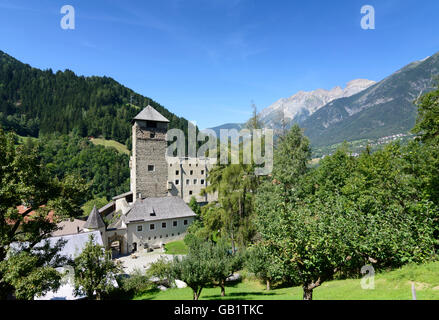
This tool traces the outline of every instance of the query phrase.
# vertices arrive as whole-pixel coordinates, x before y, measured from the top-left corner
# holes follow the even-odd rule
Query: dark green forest
[[[131,120],[141,109],[149,104],[170,120],[170,128],[185,129],[187,123],[185,119],[178,117],[156,102],[149,98],[136,93],[108,77],[90,77],[78,76],[70,70],[54,72],[50,69],[44,71],[23,63],[0,51],[0,124],[6,131],[13,130],[19,135],[36,137],[40,135],[53,133],[68,134],[75,128],[81,137],[96,137],[101,136],[107,139],[111,139],[130,146]]]
[[[126,192],[130,189],[129,180],[130,175],[129,164],[129,156],[119,152],[115,149],[106,147],[99,145],[95,145],[87,139],[80,136],[74,132],[68,135],[53,134],[47,135],[43,135],[38,139],[25,138],[23,142],[23,146],[28,153],[35,153],[43,166],[46,168],[52,177],[56,177],[61,180],[68,175],[72,175],[80,177],[86,181],[90,186],[88,194],[82,201],[83,202],[96,198],[104,197],[109,200],[114,196]]]

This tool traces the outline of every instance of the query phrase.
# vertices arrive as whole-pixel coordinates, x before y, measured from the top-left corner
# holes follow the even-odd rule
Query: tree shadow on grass
[[[245,297],[250,296],[271,296],[278,295],[277,293],[273,292],[237,292],[227,293],[226,291],[226,295],[223,297],[220,295],[204,295],[200,296],[204,299],[209,300],[245,300]]]

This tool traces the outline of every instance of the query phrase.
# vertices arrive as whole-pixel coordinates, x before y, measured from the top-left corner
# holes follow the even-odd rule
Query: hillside
[[[140,111],[140,107],[149,104],[170,120],[170,128],[185,128],[186,120],[175,115],[159,104],[151,99],[136,93],[108,77],[90,77],[78,76],[73,72],[69,70],[53,72],[52,70],[40,70],[23,63],[0,51],[0,125],[7,130],[14,130],[18,135],[37,137],[41,134],[56,133],[67,134],[74,130],[84,137],[101,137],[128,145],[131,132],[131,119]]]
[[[423,93],[430,91],[434,85],[434,78],[439,74],[439,52],[429,58],[411,63],[378,83],[359,93],[350,97],[334,100],[320,109],[308,119],[301,124],[314,146],[324,146],[342,142],[346,140],[374,139],[395,134],[406,133],[413,127],[416,119],[417,111],[414,101]]]
[[[375,276],[375,290],[365,290],[361,288],[361,279],[355,279],[339,280],[324,282],[322,286],[314,290],[314,300],[412,300],[411,285],[413,281],[415,285],[417,300],[435,300],[439,299],[439,262],[433,262],[422,265],[408,265],[393,271],[380,273]],[[226,287],[226,296],[221,298],[219,288],[206,288],[201,295],[201,300],[233,300],[237,299],[254,300],[301,300],[302,296],[302,287],[284,288],[280,288],[269,291],[265,290],[264,285],[255,280],[247,279],[240,283],[231,284]],[[151,291],[139,296],[135,297],[136,300],[150,299],[159,300],[192,300],[192,291],[188,288],[184,289],[170,289],[166,291]]]

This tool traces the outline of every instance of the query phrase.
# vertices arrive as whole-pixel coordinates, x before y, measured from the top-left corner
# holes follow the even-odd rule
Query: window
[[[154,165],[148,165],[148,171],[150,172],[154,171]]]
[[[168,238],[168,234],[167,233],[165,237]]]
[[[184,220],[184,225],[187,225],[188,224],[188,220]]]
[[[204,185],[205,183],[204,179],[201,179],[200,183],[202,184],[200,185]]]
[[[179,175],[179,170],[176,170],[176,173],[174,174]]]
[[[156,134],[155,136],[155,133],[150,133],[150,137],[151,139],[155,138]]]
[[[162,237],[162,235],[160,235],[160,240]]]
[[[177,227],[177,221],[173,221],[173,227]]]
[[[174,236],[173,232],[171,236],[173,237]]]
[[[166,228],[167,227],[166,222],[163,222],[162,224],[162,228]]]
[[[139,232],[143,231],[143,229],[142,225],[138,225],[140,226],[137,226],[137,231]]]
[[[177,178],[175,181],[176,186],[177,185],[179,184],[179,180]]]
[[[189,185],[190,184],[190,180],[188,178],[186,181],[186,185]]]
[[[197,183],[197,179],[194,179],[193,182],[194,185],[198,184]]]
[[[189,195],[192,195],[193,193],[193,191],[189,191]]]
[[[156,235],[155,237],[154,235],[154,240],[157,239]]]
[[[151,237],[148,237],[149,242],[151,239]]]
[[[204,170],[201,170],[201,174],[204,175]]]
[[[190,175],[193,175],[193,170],[191,170],[190,173]]]
[[[154,224],[150,224],[150,230],[154,230],[155,229],[155,225]]]

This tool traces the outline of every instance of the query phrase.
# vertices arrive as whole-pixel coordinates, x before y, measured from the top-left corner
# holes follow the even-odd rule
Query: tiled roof
[[[191,217],[195,217],[196,215],[184,201],[179,197],[172,197],[168,197],[139,199],[134,203],[131,210],[125,215],[125,222],[128,223],[138,221],[151,221],[176,218]]]
[[[139,113],[133,120],[143,120],[148,121],[167,122],[171,122],[167,119],[152,107],[149,105]]]
[[[84,226],[84,228],[89,229],[99,229],[106,226],[103,220],[96,207],[97,206],[94,206]]]

